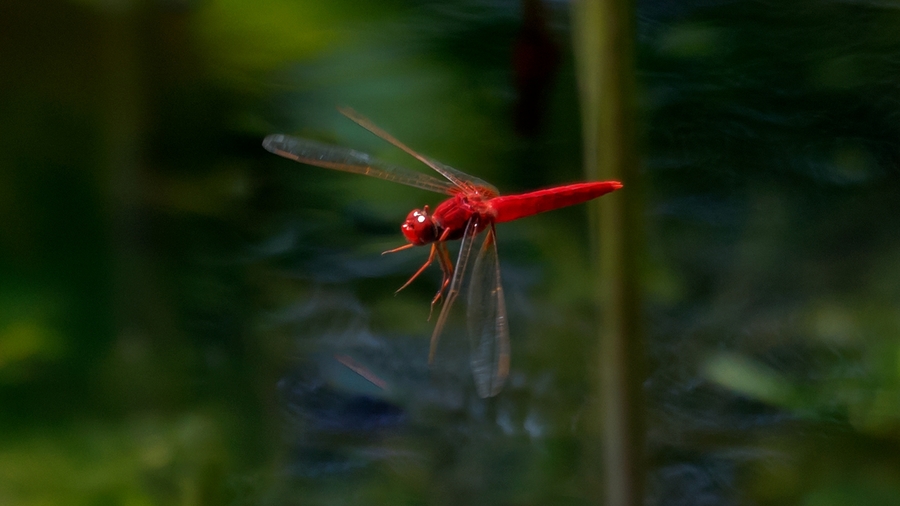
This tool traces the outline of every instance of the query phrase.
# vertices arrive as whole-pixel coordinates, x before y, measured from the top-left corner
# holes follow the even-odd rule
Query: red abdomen
[[[510,221],[540,213],[585,202],[621,188],[622,184],[616,181],[606,181],[602,182],[594,182],[578,183],[520,194],[495,197],[487,202],[495,214],[494,223]]]

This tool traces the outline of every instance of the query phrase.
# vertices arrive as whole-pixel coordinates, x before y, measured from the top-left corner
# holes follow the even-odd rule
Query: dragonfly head
[[[437,227],[430,213],[428,206],[424,206],[423,210],[418,209],[411,211],[401,226],[401,231],[410,243],[418,246],[434,242],[438,237]]]

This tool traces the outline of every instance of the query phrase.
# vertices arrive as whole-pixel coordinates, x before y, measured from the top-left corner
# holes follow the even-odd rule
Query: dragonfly
[[[586,202],[621,188],[619,181],[584,182],[563,185],[520,194],[502,195],[493,185],[418,153],[352,109],[338,108],[342,114],[363,128],[405,152],[439,174],[440,178],[379,160],[363,152],[281,134],[268,135],[263,142],[263,147],[274,154],[308,165],[369,176],[450,196],[432,210],[426,205],[410,212],[400,228],[408,243],[383,253],[392,253],[420,246],[430,246],[430,252],[425,262],[397,291],[403,290],[437,260],[442,272],[441,284],[431,303],[431,310],[443,299],[443,304],[432,333],[428,361],[433,363],[438,343],[455,301],[461,293],[467,294],[466,322],[470,346],[470,363],[478,395],[491,398],[500,392],[510,370],[509,327],[501,277],[495,225],[540,213]],[[455,264],[446,243],[461,240]]]

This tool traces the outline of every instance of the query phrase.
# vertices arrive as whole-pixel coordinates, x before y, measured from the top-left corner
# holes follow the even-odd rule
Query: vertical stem
[[[587,455],[602,457],[603,479],[590,479],[599,502],[611,506],[640,506],[644,501],[644,421],[642,387],[643,377],[637,257],[641,233],[634,117],[633,20],[632,2],[628,0],[577,0],[574,5],[575,45],[582,110],[584,155],[586,176],[592,180],[618,180],[624,183],[624,189],[602,199],[592,207],[592,250],[595,266],[599,267],[595,287],[602,323],[598,333],[599,345],[592,366],[596,402],[590,422],[591,441],[601,441],[600,453],[590,450]],[[586,472],[593,478],[601,471],[592,465]]]

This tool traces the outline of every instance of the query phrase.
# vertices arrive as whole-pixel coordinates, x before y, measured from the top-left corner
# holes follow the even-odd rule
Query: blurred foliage
[[[432,271],[396,297],[391,294],[425,258],[416,253],[379,254],[401,242],[396,225],[410,209],[441,198],[391,184],[291,164],[261,150],[261,137],[278,130],[351,147],[406,165],[414,164],[336,114],[335,105],[351,105],[413,147],[511,192],[580,179],[580,139],[566,5],[552,2],[526,27],[519,2],[394,0],[390,2],[37,0],[0,5],[0,408],[0,504],[525,504],[586,504],[583,421],[589,390],[586,357],[595,335],[583,209],[567,209],[499,227],[499,245],[513,337],[513,368],[508,386],[496,400],[480,401],[472,388],[459,321],[452,321],[433,368],[427,367],[428,303],[440,278]],[[900,9],[892,2],[698,2],[639,2],[637,14],[643,162],[647,188],[648,248],[642,262],[651,372],[647,381],[652,498],[656,504],[888,505],[900,495],[900,312],[898,210]],[[515,48],[538,44],[549,62],[522,70]],[[543,72],[549,84],[526,105],[517,83]],[[345,366],[357,364],[389,385],[383,391]],[[517,131],[522,111],[538,114],[539,129]]]
[[[900,327],[896,311],[900,296],[895,287],[897,268],[892,252],[899,244],[889,224],[897,213],[898,163],[896,118],[900,108],[893,79],[900,42],[895,33],[899,12],[890,4],[840,3],[827,6],[811,2],[765,7],[738,2],[695,9],[688,24],[663,22],[675,12],[659,6],[657,24],[645,24],[643,34],[656,51],[644,51],[647,118],[648,178],[653,188],[650,301],[658,291],[653,353],[657,367],[651,381],[651,409],[664,424],[661,435],[676,429],[683,437],[707,442],[702,452],[682,443],[663,451],[670,457],[661,474],[690,462],[728,461],[741,464],[740,473],[710,467],[696,483],[713,504],[732,497],[764,504],[892,504],[900,491],[897,475]],[[671,400],[675,394],[700,409],[687,424]],[[659,490],[698,494],[697,489],[663,486]],[[825,29],[828,19],[842,19],[842,29]],[[747,452],[739,457],[726,457],[737,449]]]

